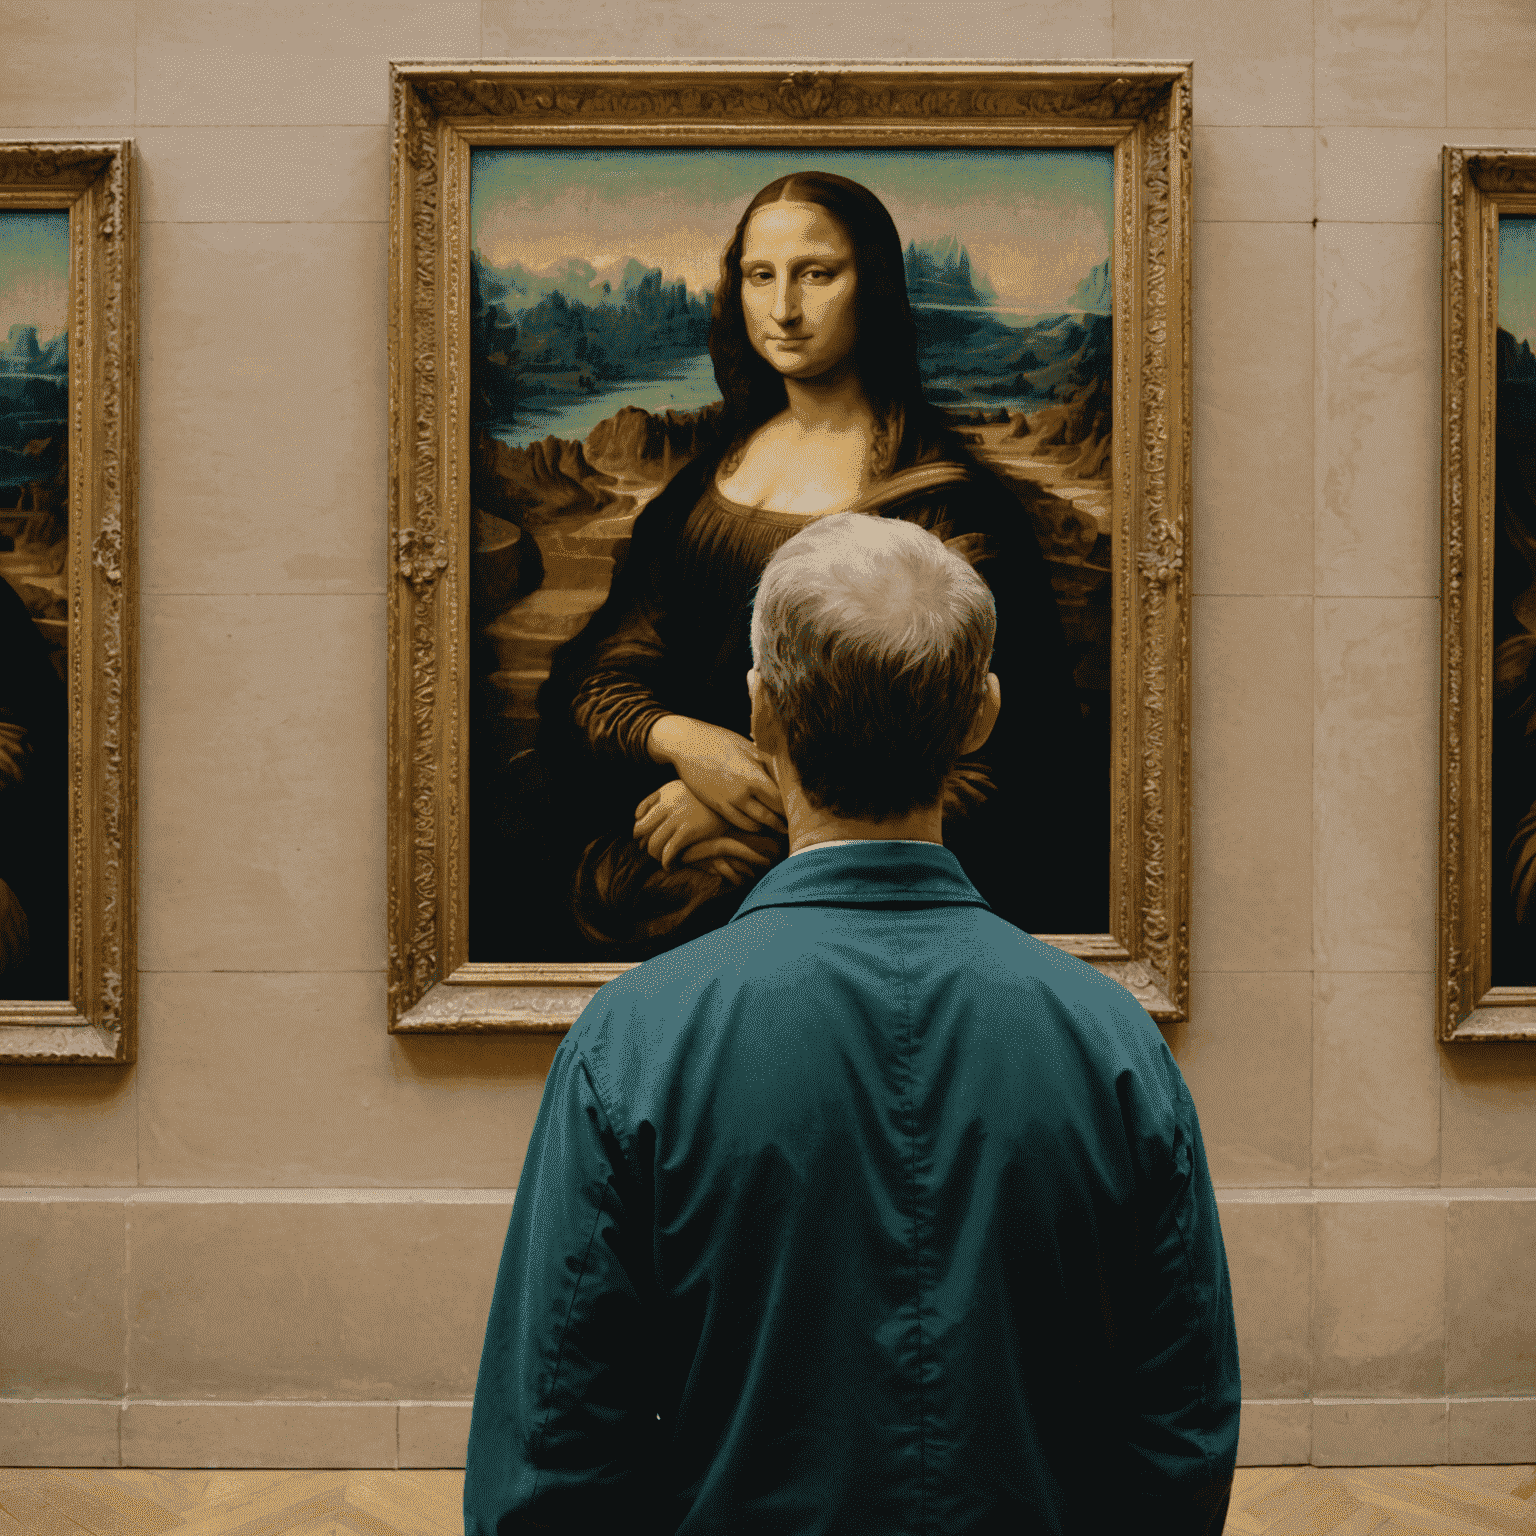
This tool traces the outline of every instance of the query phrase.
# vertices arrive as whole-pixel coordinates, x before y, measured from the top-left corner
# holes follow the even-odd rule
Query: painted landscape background
[[[579,631],[603,601],[639,510],[700,448],[718,393],[706,348],[720,253],[752,194],[786,171],[813,167],[851,176],[882,197],[902,237],[926,396],[950,412],[978,454],[1013,483],[1049,562],[1087,725],[1107,770],[1109,735],[1112,154],[1108,151],[868,151],[814,157],[771,151],[476,151],[471,164],[472,486],[476,542],[472,560],[472,828],[496,824],[499,847],[518,844],[519,771],[538,733],[536,697],[556,648]],[[471,935],[472,959],[513,959],[504,938]],[[487,876],[471,848],[472,884]]]
[[[67,996],[67,876],[65,775],[67,756],[67,642],[68,464],[67,460],[69,212],[6,211],[0,212],[0,471],[0,997],[11,999]]]
[[[68,212],[0,212],[0,384],[0,576],[17,591],[56,653],[64,647],[67,613],[63,570],[67,548],[68,521],[67,488],[68,351],[67,346]],[[63,676],[62,655],[57,664]]]
[[[1496,351],[1495,529],[1493,631],[1495,686],[1492,775],[1493,809],[1492,985],[1536,986],[1536,353],[1536,218],[1505,218],[1500,220],[1499,309]]]

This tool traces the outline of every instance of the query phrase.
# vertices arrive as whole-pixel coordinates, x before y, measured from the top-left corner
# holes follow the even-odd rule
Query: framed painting
[[[1445,1040],[1536,1039],[1536,354],[1536,152],[1449,147],[1444,148],[1444,362],[1441,860],[1439,942],[1439,1036]]]
[[[757,574],[806,513],[741,488],[745,449],[788,409],[785,379],[799,364],[748,338],[741,297],[769,202],[827,227],[853,266],[858,295],[848,347],[865,412],[860,462],[824,505],[914,520],[965,554],[996,600],[1003,719],[946,788],[944,838],[996,912],[1116,976],[1164,1021],[1182,1018],[1188,987],[1189,67],[1179,64],[757,66],[512,63],[395,64],[392,184],[389,990],[392,1031],[562,1029],[618,971],[728,920],[757,871],[785,851],[763,835],[756,860],[652,856],[641,809],[664,782],[695,783],[673,727],[747,753],[746,625]]]
[[[133,1060],[136,991],[135,910],[136,733],[135,516],[136,464],[136,223],[131,142],[0,144],[0,656],[0,1061],[47,1063],[115,1063]]]

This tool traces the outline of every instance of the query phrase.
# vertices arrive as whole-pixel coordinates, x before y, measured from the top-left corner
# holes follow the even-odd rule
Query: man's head
[[[984,742],[996,710],[995,681],[989,695],[988,672],[996,625],[992,595],[976,571],[936,537],[910,523],[844,512],[816,521],[782,545],[765,567],[753,608],[751,643],[758,690],[781,731],[788,757],[810,801],[840,818],[886,821],[936,803],[957,757]]]

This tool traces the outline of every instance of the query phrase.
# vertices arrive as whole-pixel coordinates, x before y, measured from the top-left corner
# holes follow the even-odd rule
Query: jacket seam
[[[582,1286],[590,1271],[591,1252],[606,1204],[607,1188],[604,1183],[599,1190],[599,1198],[582,1256],[581,1266],[572,1286],[566,1314],[561,1326],[555,1364],[551,1376],[548,1400],[530,1451],[536,1457],[544,1442],[550,1419],[555,1411],[555,1400],[559,1390],[566,1343],[570,1335],[571,1319]],[[606,1120],[607,1111],[584,1061],[578,1058],[574,1065],[586,1076]],[[542,1480],[542,1471],[535,1462],[534,1484],[530,1498],[536,1500]]]
[[[913,1253],[915,1293],[916,1366],[916,1390],[918,1417],[918,1531],[927,1531],[927,1408],[924,1389],[923,1252],[920,1181],[918,1175],[917,1117],[914,1093],[916,1045],[909,972],[905,953],[898,942],[896,952],[901,991],[905,1040],[906,1112],[909,1153],[908,1161],[912,1206]]]
[[[1203,1319],[1209,1309],[1198,1307],[1199,1298],[1194,1266],[1183,1224],[1177,1211],[1174,1216],[1175,1229],[1178,1234],[1184,1277],[1184,1294],[1196,1303],[1196,1316]],[[1200,1401],[1203,1406],[1209,1406],[1213,1395],[1214,1383],[1215,1349],[1210,1333],[1202,1328],[1201,1380]],[[1181,1082],[1176,1096],[1175,1149],[1181,1139],[1190,1149],[1190,1177],[1183,1194],[1187,1197],[1194,1185],[1196,1173],[1193,1142],[1185,1133],[1183,1105],[1186,1101],[1193,1107],[1186,1088]],[[1202,1460],[1202,1467],[1208,1473],[1219,1464],[1208,1453]]]

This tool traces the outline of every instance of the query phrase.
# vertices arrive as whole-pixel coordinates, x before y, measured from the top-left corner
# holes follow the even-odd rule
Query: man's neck
[[[861,842],[884,841],[894,841],[930,845],[926,839],[865,839],[861,840],[833,840],[808,844],[791,850],[788,856],[793,857],[799,854],[817,849],[856,846]]]
[[[841,817],[810,801],[791,771],[777,776],[784,802],[790,854],[826,843],[877,840],[918,841],[942,845],[942,811],[939,803],[884,820]]]

